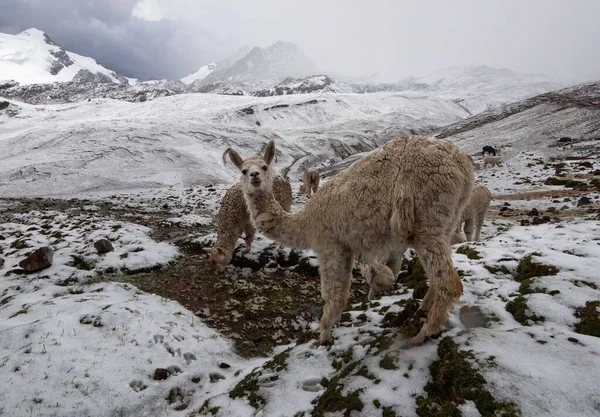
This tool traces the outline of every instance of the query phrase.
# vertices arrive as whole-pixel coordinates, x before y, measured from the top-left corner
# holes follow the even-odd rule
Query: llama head
[[[272,140],[268,143],[263,156],[258,155],[249,157],[244,160],[240,156],[234,149],[228,148],[223,155],[224,160],[228,154],[233,163],[241,172],[241,176],[240,181],[245,194],[251,194],[271,192],[273,183],[273,172],[271,168],[271,164],[276,154],[275,142]]]
[[[223,248],[219,247],[213,247],[209,256],[210,260],[211,267],[215,269],[221,270],[230,262],[232,258],[232,254],[227,252]]]

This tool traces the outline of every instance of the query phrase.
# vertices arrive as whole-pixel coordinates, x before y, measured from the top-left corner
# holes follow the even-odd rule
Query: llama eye
[[[246,175],[247,174],[247,170],[245,169],[243,169],[242,172],[243,175]]]
[[[267,165],[263,165],[265,166],[262,166],[262,170],[265,171],[267,171],[268,168]]]

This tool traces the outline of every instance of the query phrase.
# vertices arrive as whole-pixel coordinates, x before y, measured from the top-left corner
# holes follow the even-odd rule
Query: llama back
[[[291,185],[288,180],[281,176],[276,176],[273,180],[273,191],[275,198],[280,204],[285,211],[289,212],[291,211],[292,197],[292,190]]]

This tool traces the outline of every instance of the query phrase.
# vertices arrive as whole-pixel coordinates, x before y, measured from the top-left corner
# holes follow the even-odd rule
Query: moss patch
[[[598,337],[600,337],[600,301],[596,300],[597,301],[587,301],[585,306],[577,308],[575,312],[575,316],[581,320],[575,325],[575,331],[578,333]]]
[[[401,266],[403,271],[399,274],[398,281],[407,287],[412,289],[416,288],[419,284],[423,282],[427,283],[427,276],[422,265],[418,256],[414,256],[411,260],[404,258]]]
[[[460,417],[461,413],[457,406],[468,400],[473,401],[482,417],[517,417],[522,415],[514,403],[497,401],[486,388],[486,381],[474,366],[475,360],[474,356],[471,352],[459,350],[457,344],[451,338],[447,337],[439,343],[438,352],[439,359],[433,362],[430,367],[431,380],[426,384],[424,389],[428,396],[417,396],[417,415],[421,417]]]
[[[520,296],[507,303],[506,310],[512,314],[516,321],[523,325],[528,326],[532,322],[536,323],[545,321],[545,318],[542,316],[538,316],[530,312],[526,302],[526,297]]]
[[[484,265],[484,268],[490,272],[490,273],[495,275],[499,273],[505,274],[507,275],[511,275],[510,271],[506,267],[502,265],[496,266]]]
[[[464,255],[468,258],[472,260],[478,260],[482,257],[478,254],[480,253],[468,245],[462,245],[457,249],[456,253]]]
[[[339,381],[355,373],[360,362],[356,361],[346,366],[340,373],[330,380],[324,393],[316,400],[314,408],[311,414],[314,417],[324,417],[326,413],[344,411],[345,416],[350,415],[350,411],[362,411],[364,404],[360,398],[360,394],[361,390],[356,390],[345,395],[342,394],[343,386]]]
[[[540,256],[540,253],[533,253],[521,259],[517,267],[516,275],[515,280],[520,282],[530,278],[544,276],[555,275],[560,271],[556,267],[549,265],[545,265],[534,261],[532,256]]]
[[[535,278],[529,278],[522,281],[519,288],[519,292],[523,295],[531,294],[536,293],[546,293],[548,292],[544,289],[539,287],[534,287],[534,284]]]

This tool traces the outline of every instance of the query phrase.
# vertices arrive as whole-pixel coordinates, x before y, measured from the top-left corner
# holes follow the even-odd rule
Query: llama
[[[398,270],[402,255],[408,247],[415,248],[420,257],[430,281],[430,288],[420,308],[429,314],[418,334],[408,341],[410,345],[422,344],[427,338],[440,332],[451,308],[462,294],[462,283],[452,263],[450,240],[473,188],[474,174],[468,157],[454,144],[445,140],[433,140],[424,136],[413,136],[391,140],[375,151],[365,156],[327,182],[299,212],[286,213],[275,200],[272,190],[273,173],[270,167],[276,151],[274,140],[269,141],[263,156],[257,155],[244,159],[231,147],[226,151],[234,164],[241,172],[241,183],[253,223],[263,234],[287,246],[315,250],[320,264],[321,294],[324,303],[320,326],[319,344],[325,344],[330,340],[333,325],[339,321],[348,301],[355,256],[360,255],[365,263],[372,264],[379,257],[387,257],[385,264],[393,271]]]
[[[320,181],[320,177],[317,171],[313,170],[305,170],[303,174],[303,178],[302,179],[305,191],[309,199],[311,198],[311,191],[316,194],[317,190],[318,190]]]
[[[485,157],[483,160],[483,169],[486,169],[488,165],[492,167],[494,167],[494,166],[498,167],[502,166],[501,162],[502,162],[501,158],[497,156],[493,156],[495,157]]]
[[[467,156],[470,160],[472,164],[474,170],[479,170],[481,167],[481,165],[473,160],[473,159],[472,155],[468,154],[467,155]]]
[[[493,147],[489,146],[484,146],[482,150],[483,156],[487,155],[486,154],[486,153],[491,155],[496,156],[496,151]]]
[[[458,227],[452,240],[452,244],[457,243],[461,243],[464,241],[462,237],[462,227],[464,223],[464,230],[467,241],[473,240],[473,229],[475,229],[474,241],[479,241],[483,223],[492,198],[491,193],[487,187],[481,184],[476,184],[473,189],[471,197],[462,214]]]
[[[375,262],[377,263],[369,265],[364,263],[359,263],[359,268],[362,276],[370,287],[368,295],[368,300],[372,300],[376,298],[377,293],[383,291],[392,287],[396,280],[396,276],[393,272],[391,268],[384,264],[379,262]]]
[[[245,248],[242,253],[248,253],[251,249],[251,245],[255,235],[255,228],[251,222],[243,192],[241,183],[237,182],[226,193],[222,199],[217,218],[217,239],[209,254],[211,266],[216,269],[222,269],[231,261],[237,241],[242,232],[244,233]],[[281,176],[275,176],[273,180],[273,192],[277,201],[285,211],[291,212],[292,192],[290,183]]]

